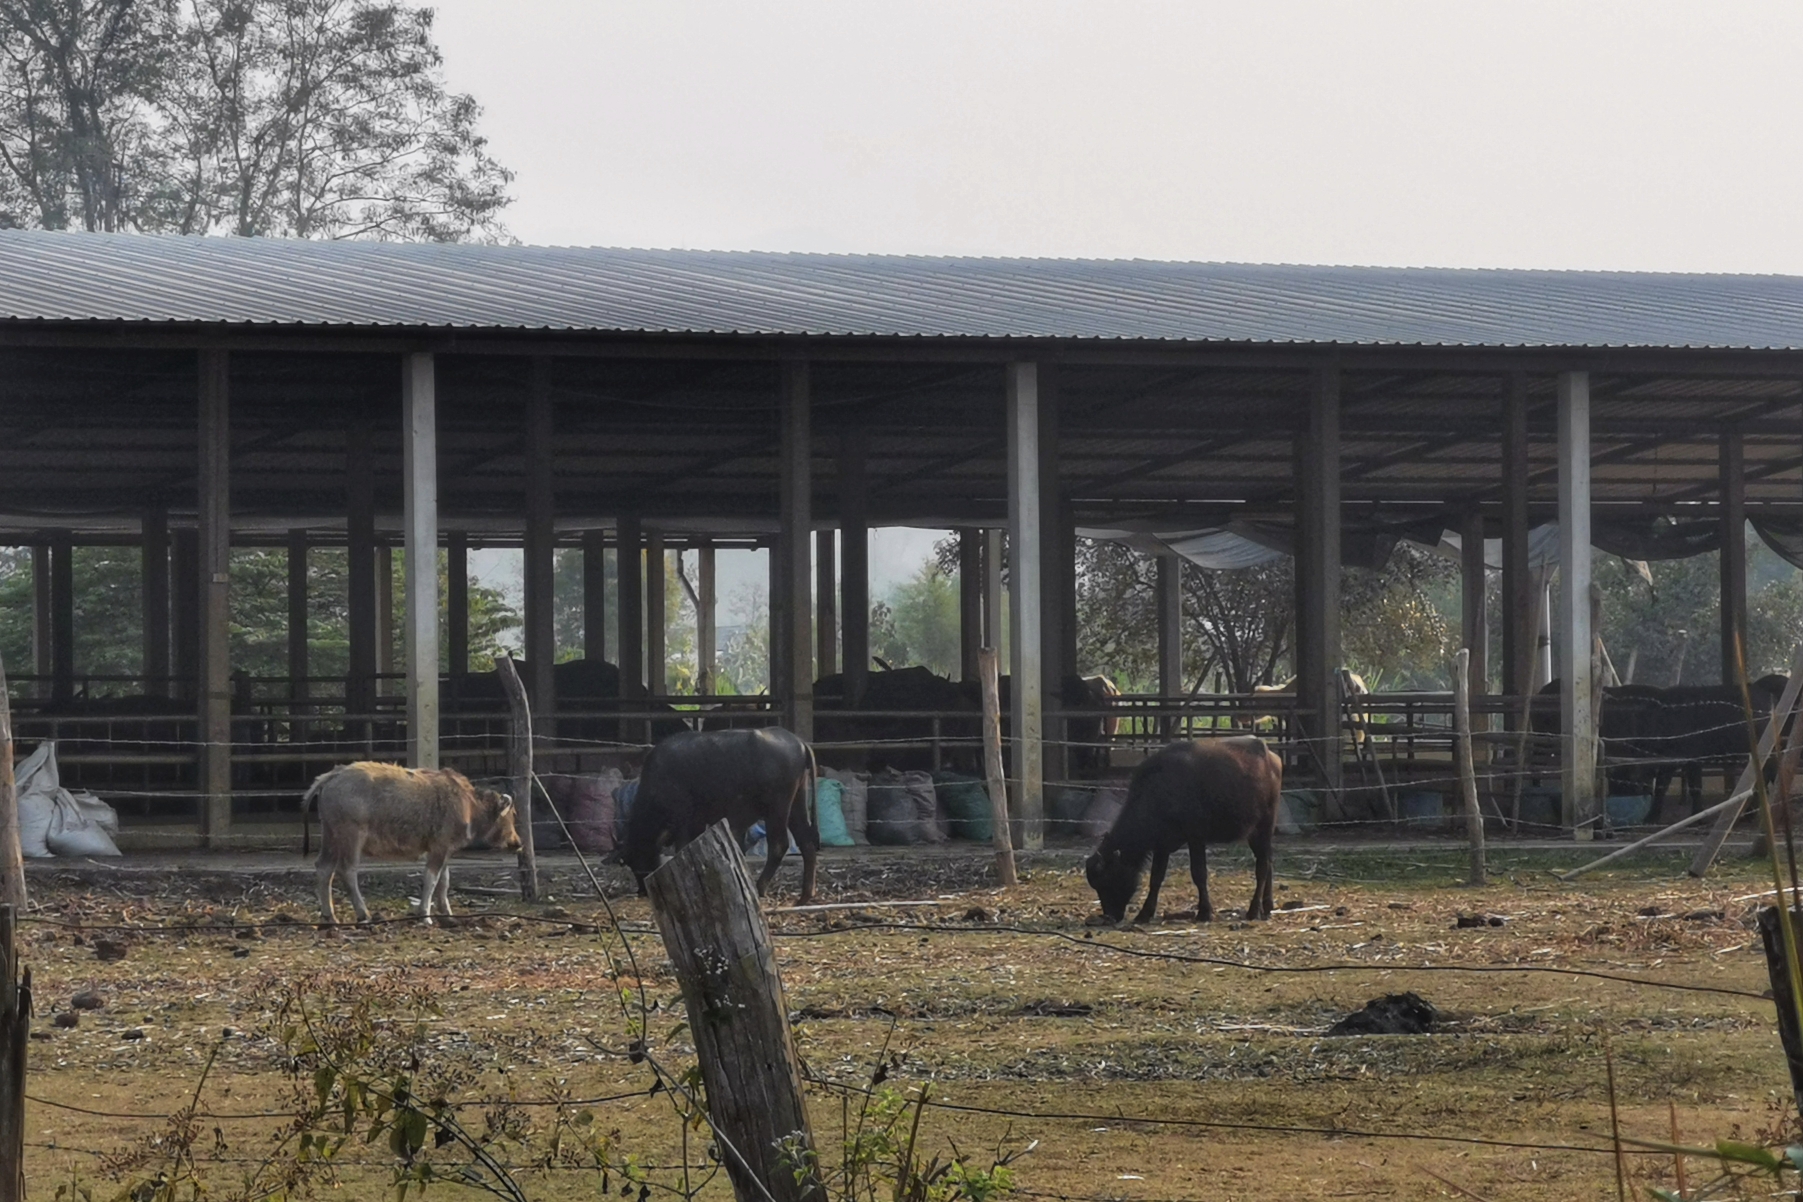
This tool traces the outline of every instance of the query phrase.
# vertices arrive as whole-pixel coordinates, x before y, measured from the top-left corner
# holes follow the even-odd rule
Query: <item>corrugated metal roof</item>
[[[0,231],[0,319],[319,326],[778,335],[1105,339],[1286,344],[1803,349],[1803,277],[1258,265],[1118,260],[1000,259],[190,238]]]

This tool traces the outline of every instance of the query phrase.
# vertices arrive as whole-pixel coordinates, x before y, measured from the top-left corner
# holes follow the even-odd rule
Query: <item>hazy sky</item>
[[[477,96],[495,155],[517,172],[510,228],[529,243],[780,250],[1803,273],[1803,5],[1770,3],[1329,3],[931,2],[696,3],[689,0],[440,0],[438,30],[451,86]],[[921,561],[934,535],[894,530],[872,546],[873,590],[879,595]],[[721,581],[723,598],[763,576]]]
[[[1798,203],[1803,199],[1803,5],[1714,3],[1165,3],[801,2],[758,4],[572,0],[444,0],[436,5],[450,83],[477,96],[496,155],[518,173],[510,226],[526,242],[751,249],[1172,258],[1353,263],[1803,272]]]

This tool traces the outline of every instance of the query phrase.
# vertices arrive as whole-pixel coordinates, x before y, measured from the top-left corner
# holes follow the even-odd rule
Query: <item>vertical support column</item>
[[[1487,572],[1485,554],[1485,524],[1481,511],[1475,509],[1465,515],[1461,528],[1461,628],[1463,645],[1470,650],[1468,673],[1470,694],[1473,699],[1480,699],[1487,694],[1489,630],[1486,611],[1487,589]],[[1488,714],[1478,713],[1473,718],[1473,728],[1480,732],[1489,730]]]
[[[816,672],[821,678],[838,672],[837,659],[838,630],[836,597],[837,593],[836,531],[830,527],[816,531],[815,544],[816,607],[815,622],[817,633]]]
[[[50,550],[50,624],[52,695],[59,700],[68,700],[74,693],[75,657],[74,634],[73,545],[68,532],[59,532],[53,540]]]
[[[968,683],[978,681],[980,668],[978,652],[984,644],[982,624],[982,532],[974,528],[963,528],[958,531],[960,663],[960,678]]]
[[[1011,688],[1010,692],[1012,765],[1017,785],[1011,793],[1015,845],[1031,850],[1043,846],[1043,792],[1042,553],[1040,425],[1037,364],[1028,362],[1007,364],[1005,393],[1006,409],[1009,501]]]
[[[1038,365],[1038,474],[1040,494],[1039,515],[1040,682],[1043,746],[1042,783],[1068,780],[1068,722],[1052,717],[1064,708],[1062,682],[1073,666],[1066,660],[1065,594],[1065,543],[1066,508],[1062,499],[1058,458],[1060,438],[1058,376],[1055,366]]]
[[[1185,693],[1183,670],[1181,560],[1175,553],[1165,552],[1156,557],[1156,592],[1158,655],[1158,685],[1160,696],[1167,701],[1182,697]]]
[[[774,538],[768,543],[766,564],[769,604],[767,640],[767,671],[769,683],[767,693],[777,704],[778,721],[786,722],[786,711],[783,700],[787,695],[786,672],[790,659],[786,652],[789,624],[786,617],[784,560],[779,538]]]
[[[347,713],[363,717],[373,713],[378,660],[373,435],[367,418],[355,417],[346,432],[347,575],[348,604],[348,676],[346,684]]]
[[[385,541],[377,547],[375,557],[377,670],[381,677],[392,677],[396,670],[394,627],[394,561],[392,545]],[[378,679],[375,690],[377,695],[385,695],[392,691],[391,683]]]
[[[779,696],[787,727],[805,740],[813,737],[813,619],[811,599],[812,457],[809,366],[805,361],[789,360],[781,365],[781,529],[778,542],[782,575],[784,635],[783,691]]]
[[[641,525],[637,514],[622,514],[618,519],[617,564],[619,667],[622,697],[641,698],[645,693],[644,654],[644,628]]]
[[[53,609],[51,583],[51,554],[48,544],[38,543],[31,546],[30,551],[33,585],[33,670],[36,675],[47,680],[53,673]],[[44,690],[44,682],[40,680],[39,689]]]
[[[668,567],[665,543],[661,534],[651,534],[646,539],[645,562],[646,572],[645,589],[646,671],[647,692],[660,697],[668,694],[667,613],[666,598]]]
[[[1534,584],[1529,567],[1528,540],[1528,460],[1527,393],[1525,376],[1515,372],[1506,382],[1502,430],[1502,469],[1503,525],[1502,533],[1503,693],[1518,697],[1533,692],[1534,652],[1538,637],[1533,618],[1535,610]],[[1512,729],[1521,719],[1512,705],[1508,721]]]
[[[198,532],[192,528],[181,528],[172,532],[170,594],[173,619],[171,625],[172,689],[175,695],[188,699],[196,699],[199,655],[197,644],[198,627],[191,617],[200,606],[197,591],[199,576]]]
[[[867,439],[862,429],[853,428],[841,436],[837,469],[837,482],[840,504],[842,635],[845,704],[848,708],[859,703],[864,695],[870,665],[868,555],[868,518],[866,477]]]
[[[1737,645],[1744,656],[1747,606],[1747,561],[1746,556],[1744,450],[1742,431],[1738,425],[1730,425],[1720,434],[1719,471],[1721,502],[1720,601],[1721,679],[1724,684],[1736,681]]]
[[[536,356],[530,360],[529,396],[527,400],[525,470],[526,527],[524,541],[524,650],[534,735],[554,735],[556,638],[555,634],[554,459],[554,418],[547,357]]]
[[[982,587],[983,591],[983,643],[996,649],[999,657],[1009,655],[1009,649],[1003,645],[1003,612],[1002,570],[1005,557],[1005,530],[992,528],[983,533]],[[1008,667],[1011,661],[1002,661],[1002,667]]]
[[[308,698],[309,648],[309,630],[308,549],[307,534],[304,529],[289,530],[287,550],[287,672],[290,679],[289,696],[291,704],[303,702]]]
[[[717,586],[716,551],[711,541],[701,540],[697,546],[697,665],[698,671],[697,692],[702,695],[712,695],[717,692]]]
[[[148,696],[169,696],[170,654],[170,620],[169,539],[167,511],[160,507],[145,511],[141,522],[142,604],[142,671]]]
[[[456,683],[469,673],[469,539],[466,531],[447,531],[446,536],[446,625],[448,674]]]
[[[606,657],[606,611],[605,532],[599,529],[589,529],[582,534],[583,572],[583,586],[584,658],[593,661],[604,661]]]
[[[404,468],[404,571],[405,593],[406,693],[408,713],[408,763],[412,767],[435,768],[439,766],[439,678],[437,553],[438,547],[438,503],[434,358],[430,353],[412,353],[403,360]]]
[[[1591,577],[1591,468],[1588,372],[1565,372],[1557,378],[1557,402],[1560,580],[1557,638],[1560,657],[1562,754],[1561,775],[1564,816],[1579,840],[1591,839],[1600,808],[1595,787],[1597,752],[1595,721],[1591,701],[1592,680]]]
[[[229,358],[225,351],[201,351],[198,356],[199,410],[199,457],[197,477],[197,598],[199,603],[191,619],[197,622],[197,648],[199,655],[200,818],[203,841],[209,849],[221,848],[231,824],[231,717],[232,695],[229,664],[230,473]]]
[[[1305,425],[1300,438],[1297,579],[1297,700],[1302,738],[1306,740],[1301,762],[1318,770],[1326,788],[1337,793],[1341,783],[1342,756],[1337,674],[1341,658],[1340,635],[1340,375],[1337,363],[1317,369],[1310,394]]]

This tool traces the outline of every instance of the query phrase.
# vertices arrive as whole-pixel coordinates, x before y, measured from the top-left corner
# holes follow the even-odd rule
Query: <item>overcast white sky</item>
[[[957,1],[703,3],[692,0],[438,0],[438,35],[451,85],[478,97],[494,154],[517,173],[509,226],[526,243],[780,250],[1803,273],[1803,5],[1774,3],[1375,3]],[[898,530],[872,548],[874,591],[917,566],[933,535]]]

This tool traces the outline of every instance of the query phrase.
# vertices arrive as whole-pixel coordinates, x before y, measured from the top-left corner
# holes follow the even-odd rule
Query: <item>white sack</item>
[[[43,741],[30,756],[15,768],[15,778],[19,831],[23,856],[30,858],[48,858],[53,854],[47,844],[47,835],[60,786],[54,754],[54,741]]]
[[[91,793],[74,794],[59,789],[45,838],[49,851],[60,856],[118,856],[122,854],[108,832],[118,830],[117,814],[112,807]]]

